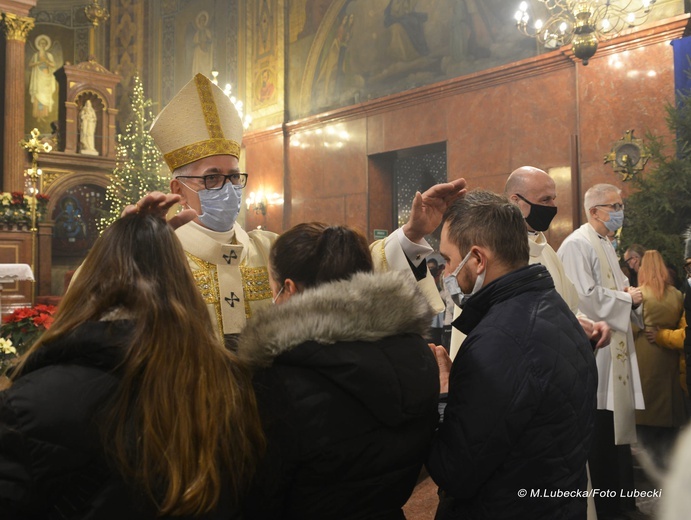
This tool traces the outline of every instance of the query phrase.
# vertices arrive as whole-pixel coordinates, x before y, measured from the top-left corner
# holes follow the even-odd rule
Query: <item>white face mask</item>
[[[272,298],[272,303],[275,304],[277,300],[283,291],[285,287],[285,284],[284,284],[276,295],[276,296]]]
[[[468,299],[482,288],[485,278],[486,270],[483,271],[477,278],[473,288],[470,294],[464,294],[458,283],[457,276],[460,271],[470,258],[472,252],[469,252],[454,271],[448,276],[444,276],[444,283],[452,299],[456,305],[462,308]]]

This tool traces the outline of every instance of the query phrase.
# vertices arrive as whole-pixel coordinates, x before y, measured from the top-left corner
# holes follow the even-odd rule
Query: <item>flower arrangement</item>
[[[51,326],[56,307],[52,305],[37,305],[31,308],[27,307],[17,309],[3,319],[3,323],[0,327],[0,341],[9,341],[9,345],[7,349],[11,347],[15,349],[14,355],[19,356],[36,341],[41,334]],[[13,354],[9,352],[6,354]]]
[[[9,339],[4,338],[0,338],[0,374],[3,374],[7,368],[11,365],[18,355],[17,350]]]
[[[31,227],[31,213],[32,205],[36,202],[36,216],[37,222],[41,222],[45,217],[49,196],[44,194],[37,194],[35,198],[30,196],[26,196],[21,192],[2,192],[0,195],[0,224],[8,226],[27,227]]]

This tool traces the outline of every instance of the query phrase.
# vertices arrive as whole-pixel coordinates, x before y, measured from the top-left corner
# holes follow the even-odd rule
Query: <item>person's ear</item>
[[[475,259],[477,264],[476,273],[481,274],[487,267],[487,256],[485,250],[482,248],[474,245],[471,249],[471,258]]]
[[[284,285],[285,288],[284,291],[287,295],[292,296],[297,294],[302,291],[296,282],[289,278],[286,278]]]
[[[171,193],[180,195],[181,199],[179,203],[184,206],[187,202],[184,192],[181,185],[180,181],[174,178],[170,182],[170,189]]]

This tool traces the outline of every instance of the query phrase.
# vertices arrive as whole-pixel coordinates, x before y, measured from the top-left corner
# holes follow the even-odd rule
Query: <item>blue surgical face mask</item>
[[[612,232],[615,232],[622,227],[624,220],[624,213],[624,210],[614,211],[609,213],[609,221],[602,221],[607,229]]]
[[[203,213],[198,217],[200,222],[206,227],[214,231],[223,232],[230,230],[233,226],[240,211],[242,188],[229,182],[228,182],[219,190],[199,190],[198,195]]]
[[[455,270],[448,276],[444,276],[444,284],[452,299],[456,305],[462,308],[470,297],[479,291],[483,287],[486,271],[485,269],[477,278],[473,288],[470,294],[464,294],[458,283],[457,276],[460,271],[470,258],[471,254],[470,250]]]

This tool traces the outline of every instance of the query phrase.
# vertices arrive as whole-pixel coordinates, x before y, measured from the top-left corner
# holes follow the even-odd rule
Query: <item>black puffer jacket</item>
[[[13,519],[148,520],[156,518],[156,510],[150,501],[125,483],[120,474],[107,464],[98,426],[100,414],[119,383],[116,369],[122,360],[124,342],[133,326],[129,321],[87,322],[67,336],[42,348],[33,355],[25,372],[10,389],[0,392],[0,519]],[[223,496],[216,513],[202,518],[226,520],[233,517],[229,496]]]
[[[586,500],[582,493],[586,490],[586,461],[591,442],[596,404],[597,372],[590,344],[577,320],[554,288],[552,280],[544,266],[537,264],[520,269],[495,280],[469,299],[455,325],[468,335],[453,363],[451,371],[448,404],[428,461],[429,472],[446,496],[440,508],[444,510],[443,519],[583,519],[586,515]]]
[[[255,386],[268,440],[268,452],[261,471],[246,502],[245,519],[337,520],[342,519],[404,519],[401,509],[411,494],[426,454],[437,421],[438,371],[434,357],[421,336],[429,327],[433,313],[413,283],[399,273],[392,272],[383,274],[358,274],[352,280],[327,284],[309,290],[281,305],[265,309],[250,322],[240,338],[239,353],[257,366],[272,365],[256,373]]]

